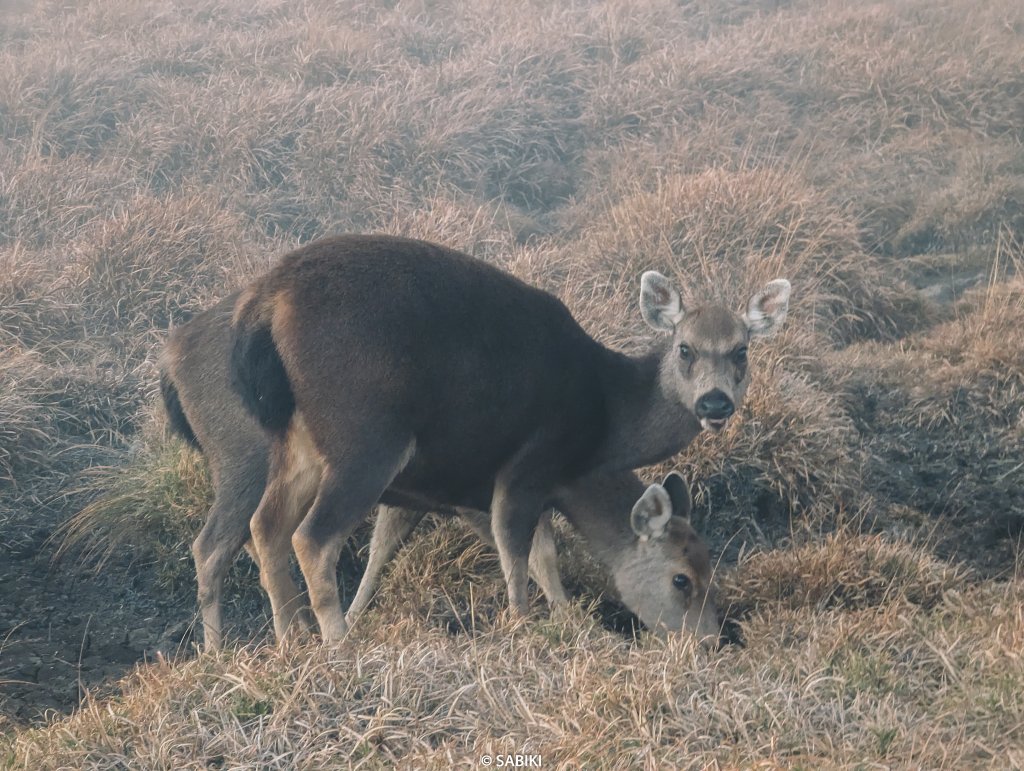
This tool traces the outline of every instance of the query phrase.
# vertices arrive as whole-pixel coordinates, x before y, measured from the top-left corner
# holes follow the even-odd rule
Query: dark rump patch
[[[287,374],[273,339],[269,325],[258,322],[254,325],[247,324],[243,319],[235,328],[231,357],[231,387],[241,398],[247,410],[254,415],[263,427],[270,431],[281,432],[286,429],[295,410],[295,400]]]
[[[181,437],[192,447],[201,452],[202,448],[183,410],[177,388],[166,371],[161,371],[160,376],[160,388],[169,423],[172,431]]]

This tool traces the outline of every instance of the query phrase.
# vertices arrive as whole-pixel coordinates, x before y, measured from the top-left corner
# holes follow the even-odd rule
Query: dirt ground
[[[99,574],[75,566],[73,559],[52,563],[53,547],[47,541],[60,513],[44,512],[27,542],[0,545],[0,725],[38,722],[49,710],[68,714],[88,692],[121,675],[135,663],[152,659],[159,651],[169,655],[188,648],[193,610],[183,596],[163,597],[153,590],[147,569],[126,569],[124,564]]]

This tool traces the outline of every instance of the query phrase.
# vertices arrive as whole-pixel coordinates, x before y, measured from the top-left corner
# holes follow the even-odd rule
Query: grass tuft
[[[206,464],[201,456],[176,439],[150,443],[130,464],[92,468],[77,494],[92,496],[94,500],[65,522],[58,533],[60,545],[57,557],[72,551],[97,571],[103,570],[112,559],[122,560],[127,553],[133,562],[155,565],[160,586],[171,591],[194,585],[194,572],[188,547],[201,527],[212,502],[212,488]]]

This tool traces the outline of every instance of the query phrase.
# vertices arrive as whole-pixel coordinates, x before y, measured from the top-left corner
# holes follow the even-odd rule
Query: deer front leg
[[[426,512],[409,510],[386,506],[381,506],[377,515],[369,547],[369,555],[366,567],[355,596],[350,605],[346,614],[346,622],[350,627],[370,602],[379,584],[383,570],[424,516]]]
[[[550,607],[554,610],[568,605],[569,598],[560,577],[558,566],[558,556],[552,520],[552,513],[549,509],[542,514],[535,530],[529,560],[530,574],[541,589]]]
[[[529,556],[529,574],[541,589],[549,605],[554,608],[567,604],[569,600],[568,595],[561,581],[557,561],[557,550],[552,523],[552,514],[550,510],[541,515],[534,533],[532,545]],[[491,516],[485,513],[466,509],[459,509],[459,515],[471,528],[483,542],[497,549],[497,545],[493,534]]]
[[[535,530],[543,510],[543,498],[528,488],[518,488],[499,485],[496,489],[492,505],[492,519],[494,536],[509,594],[509,607],[513,614],[523,617],[528,616],[529,606],[528,581],[530,552]]]

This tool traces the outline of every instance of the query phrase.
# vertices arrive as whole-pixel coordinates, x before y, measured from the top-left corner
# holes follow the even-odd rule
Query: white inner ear
[[[646,271],[641,278],[641,295],[640,300],[641,314],[648,325],[657,330],[670,332],[674,331],[675,327],[684,316],[684,311],[680,294],[669,279],[656,271]]]
[[[668,493],[660,484],[651,484],[634,506],[631,515],[631,524],[634,531],[641,540],[657,539],[665,533],[672,514],[672,502]]]
[[[745,317],[745,321],[752,337],[771,336],[786,319],[791,288],[790,282],[785,279],[777,279],[767,284],[763,290],[751,297]]]

